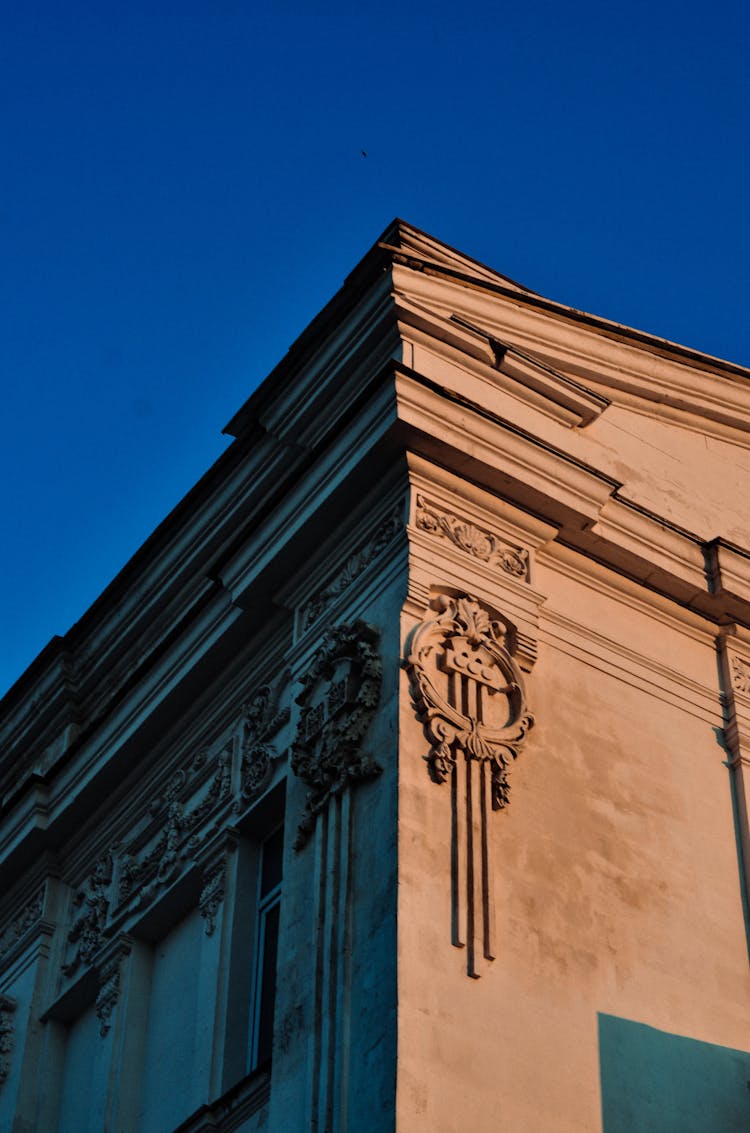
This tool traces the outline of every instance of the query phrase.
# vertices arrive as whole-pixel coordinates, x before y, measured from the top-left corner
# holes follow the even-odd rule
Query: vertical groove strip
[[[327,1001],[328,1019],[326,1065],[326,1086],[324,1116],[324,1133],[333,1133],[333,1116],[336,1074],[336,1044],[338,1025],[339,950],[338,946],[339,914],[341,879],[339,866],[341,855],[341,797],[337,794],[329,803],[328,810],[329,826],[329,855],[330,871],[327,902],[328,908],[327,940],[328,946],[328,976]]]
[[[315,925],[314,1012],[312,1038],[312,1069],[310,1117],[310,1127],[313,1133],[317,1133],[319,1126],[319,1105],[321,1069],[322,1010],[323,978],[325,961],[324,952],[324,931],[327,861],[327,824],[320,815],[314,831],[315,845],[315,870],[314,891],[316,896]]]
[[[353,949],[353,874],[354,864],[352,854],[353,831],[352,798],[351,790],[346,788],[341,796],[341,848],[340,871],[341,875],[340,928],[339,938],[340,944],[341,968],[338,1016],[338,1113],[334,1112],[334,1128],[340,1133],[347,1133],[349,1127],[348,1114],[349,1090],[349,1052],[351,1048],[351,996]]]
[[[465,755],[466,779],[466,891],[467,925],[466,929],[467,943],[467,974],[476,979],[475,954],[474,859],[472,780],[472,761],[469,755]]]

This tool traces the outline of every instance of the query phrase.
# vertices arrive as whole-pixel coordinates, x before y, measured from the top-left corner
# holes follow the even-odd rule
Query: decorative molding
[[[527,707],[522,675],[512,655],[515,650],[515,630],[470,595],[440,595],[434,600],[436,615],[416,625],[407,643],[406,662],[413,702],[431,746],[426,759],[431,777],[437,783],[451,782],[452,823],[452,876],[453,944],[467,947],[467,973],[477,978],[475,933],[477,920],[481,920],[482,951],[487,960],[493,959],[490,831],[488,821],[488,798],[494,810],[505,808],[509,800],[508,768],[519,753],[535,719]],[[466,895],[462,922],[461,898]],[[463,846],[458,830],[463,829]]]
[[[95,1008],[97,1017],[100,1023],[99,1031],[101,1036],[105,1038],[111,1027],[111,1015],[119,999],[120,987],[120,968],[122,956],[118,954],[102,970],[99,977],[99,988],[96,999]]]
[[[205,930],[206,936],[212,936],[215,931],[218,909],[225,896],[226,858],[222,857],[220,861],[207,869],[204,874],[203,885],[199,901],[199,908],[200,914],[206,922]]]
[[[279,754],[269,741],[290,720],[290,710],[287,705],[278,710],[276,703],[277,699],[270,685],[266,684],[261,687],[250,701],[243,706],[242,727],[240,746],[240,796],[235,805],[235,810],[256,798],[268,784],[274,762]]]
[[[290,719],[290,708],[277,708],[278,690],[264,684],[242,707],[242,714],[225,733],[222,744],[202,749],[178,767],[145,804],[124,842],[112,844],[74,895],[72,914],[67,939],[68,953],[61,972],[71,978],[81,966],[90,966],[100,958],[98,954],[133,913],[148,906],[188,868],[195,868],[223,821],[253,799],[264,789],[278,754],[269,741]],[[207,919],[209,936],[213,931],[213,914],[208,911],[212,900],[204,888],[200,910]],[[15,922],[5,934],[9,940],[16,929]]]
[[[428,500],[423,494],[419,493],[416,499],[415,523],[417,528],[438,537],[445,537],[461,550],[483,563],[498,567],[515,578],[529,582],[529,551],[525,548],[511,546],[492,533]]]
[[[345,561],[337,571],[332,581],[317,591],[314,596],[303,605],[300,612],[300,631],[305,632],[366,568],[380,553],[404,528],[403,504],[399,503],[387,516],[374,533],[365,540],[359,546]]]
[[[44,908],[45,889],[43,885],[30,901],[25,905],[21,911],[0,934],[0,962],[7,956],[26,933],[41,920]]]
[[[14,1016],[18,1002],[13,998],[0,993],[0,1087],[2,1087],[9,1076],[11,1059],[10,1058],[14,1045]]]
[[[309,788],[305,809],[299,825],[295,848],[301,849],[315,825],[316,817],[332,796],[341,792],[349,782],[376,777],[383,770],[372,758],[361,750],[361,744],[373,718],[379,699],[382,669],[378,652],[379,634],[374,628],[359,620],[355,623],[335,626],[329,629],[302,682],[302,690],[296,699],[301,708],[296,737],[291,752],[291,769]]]
[[[167,885],[179,875],[186,860],[198,851],[205,837],[204,828],[211,817],[232,795],[232,742],[228,740],[211,761],[204,751],[194,758],[188,770],[178,770],[159,798],[159,806],[155,808],[153,801],[149,810],[155,818],[166,807],[157,837],[143,841],[142,836],[134,838],[120,854],[117,902],[118,907],[132,900],[138,908],[153,899],[159,890]],[[198,787],[197,779],[213,761],[213,769],[202,797],[191,806],[178,795],[194,795]]]

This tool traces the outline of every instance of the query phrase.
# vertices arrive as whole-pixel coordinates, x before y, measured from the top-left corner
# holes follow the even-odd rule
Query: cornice
[[[723,722],[719,690],[690,678],[687,674],[661,662],[656,658],[630,648],[619,640],[597,632],[556,610],[545,607],[539,630],[540,640],[551,646],[616,679],[619,683],[631,686],[647,693],[650,697],[678,707],[682,711],[720,728]]]
[[[737,363],[722,359],[644,331],[569,306],[543,296],[496,273],[474,271],[469,264],[454,267],[411,249],[407,256],[380,244],[393,255],[394,273],[409,271],[415,279],[420,276],[428,289],[431,283],[453,287],[471,293],[471,306],[476,308],[481,292],[486,296],[488,304],[499,309],[503,298],[511,300],[516,306],[537,314],[547,323],[559,322],[563,326],[574,325],[617,345],[618,351],[623,346],[643,350],[677,364],[750,381],[750,369]]]
[[[617,398],[620,392],[639,401],[642,409],[660,415],[666,410],[671,418],[682,421],[724,438],[731,435],[747,446],[750,427],[750,370],[637,332],[621,336],[601,333],[604,328],[590,317],[571,311],[562,319],[550,318],[544,301],[507,289],[479,291],[456,286],[452,280],[397,267],[394,271],[394,289],[406,311],[430,312],[433,319],[469,325],[489,342],[507,343],[533,358],[537,365],[549,367],[588,389],[592,396]],[[447,335],[444,341],[458,345],[458,337]],[[444,337],[438,332],[432,341],[437,346]]]
[[[558,528],[557,539],[615,571],[716,622],[735,620],[750,624],[750,589],[744,582],[749,556],[719,540],[707,545],[695,534],[619,496],[619,484],[606,475],[488,412],[485,408],[442,388],[405,367],[396,367],[396,388],[400,418],[415,431],[408,445],[449,469],[476,482]]]
[[[415,346],[448,363],[438,373],[449,384],[453,373],[465,385],[468,372],[479,379],[477,399],[494,409],[503,394],[569,428],[586,427],[610,405],[607,398],[589,389],[507,341],[503,341],[459,316],[448,316],[415,301],[406,294],[394,291],[395,309],[403,345],[404,360],[413,368],[421,369],[414,359]]]

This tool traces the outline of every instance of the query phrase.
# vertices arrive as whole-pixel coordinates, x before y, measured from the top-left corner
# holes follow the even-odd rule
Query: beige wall
[[[429,747],[413,708],[406,678],[402,687],[400,774],[399,1008],[399,1129],[448,1133],[462,1129],[568,1133],[602,1130],[597,1019],[601,1012],[723,1047],[750,1048],[750,980],[727,755],[720,738],[721,717],[714,635],[709,625],[570,552],[551,547],[537,555],[534,586],[543,596],[538,621],[538,658],[525,681],[536,723],[512,773],[510,807],[490,815],[498,956],[474,979],[467,978],[464,954],[450,940],[450,785],[431,782],[424,759]],[[500,576],[492,604],[502,613],[512,598]],[[441,586],[438,542],[434,569],[423,585]],[[410,606],[403,617],[405,638],[416,619]]]

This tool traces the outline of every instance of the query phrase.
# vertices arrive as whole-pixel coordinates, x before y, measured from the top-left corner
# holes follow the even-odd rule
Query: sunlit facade
[[[1,702],[0,1127],[15,1133],[463,1133],[726,1133],[750,1128],[750,966],[748,959],[750,677],[750,371],[549,301],[402,222],[394,222],[226,429],[235,440],[66,637],[54,639]]]

